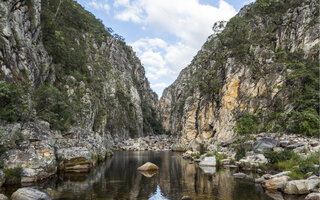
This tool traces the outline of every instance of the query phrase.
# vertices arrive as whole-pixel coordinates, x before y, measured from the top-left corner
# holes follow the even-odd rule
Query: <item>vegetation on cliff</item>
[[[53,129],[66,130],[73,126],[85,126],[101,133],[107,131],[120,135],[129,135],[133,137],[138,135],[154,133],[158,134],[165,133],[156,113],[156,95],[150,88],[148,81],[145,77],[144,70],[140,62],[130,47],[126,45],[123,37],[113,33],[112,29],[103,25],[101,21],[97,19],[76,2],[71,0],[41,0],[41,39],[47,52],[52,59],[51,66],[43,66],[48,71],[49,76],[43,82],[37,83],[34,87],[28,78],[28,74],[33,72],[23,68],[14,83],[0,81],[0,89],[1,111],[0,118],[11,122],[20,121],[26,121],[38,118],[48,121]],[[33,25],[31,28],[35,29],[36,15],[33,0],[28,0],[25,4],[29,10],[28,14]],[[1,79],[5,77],[4,73],[0,73]]]
[[[319,5],[312,1],[297,1],[257,0],[256,2],[243,8],[238,15],[232,18],[226,25],[223,31],[216,33],[209,37],[207,41],[188,67],[184,69],[173,85],[166,89],[164,98],[171,98],[170,105],[163,105],[167,116],[163,119],[169,119],[170,128],[173,133],[192,132],[186,124],[193,118],[194,109],[196,109],[194,131],[197,131],[196,137],[207,131],[207,126],[211,127],[213,134],[222,129],[227,132],[216,133],[222,139],[226,133],[230,133],[229,127],[233,127],[233,131],[242,134],[263,132],[296,133],[309,136],[318,136],[320,123],[319,108],[320,97],[319,88],[319,44],[314,43],[310,38],[315,37],[317,22],[316,18],[319,14]],[[210,122],[199,115],[207,112],[212,106],[212,118]],[[216,23],[212,30],[218,30],[220,24]],[[235,124],[230,120],[229,115],[236,120]],[[219,124],[225,120],[231,123]],[[200,124],[204,122],[211,124]],[[299,27],[299,30],[292,27]]]

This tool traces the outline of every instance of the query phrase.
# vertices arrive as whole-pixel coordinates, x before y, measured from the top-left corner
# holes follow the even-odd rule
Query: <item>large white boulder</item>
[[[296,180],[287,182],[284,189],[284,193],[289,194],[306,194],[310,193],[310,191],[317,187],[317,186],[319,183],[319,179],[311,179],[309,180]]]

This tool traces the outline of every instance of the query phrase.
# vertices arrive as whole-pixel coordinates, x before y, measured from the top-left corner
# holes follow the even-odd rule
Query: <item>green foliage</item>
[[[200,149],[200,153],[201,155],[204,154],[205,150],[206,150],[205,147],[204,143],[200,143],[199,145]]]
[[[159,121],[156,112],[151,106],[149,106],[147,102],[142,102],[141,104],[142,108],[144,127],[144,131],[148,128],[152,130],[155,134],[167,134],[162,126],[160,119]]]
[[[242,134],[257,133],[258,131],[258,119],[256,115],[248,112],[244,112],[237,121],[234,129],[235,131],[236,132]]]
[[[7,168],[3,170],[6,178],[6,184],[12,185],[10,184],[16,184],[20,183],[21,178],[23,170],[24,169],[20,167],[17,167],[13,168]]]
[[[221,154],[217,153],[216,156],[216,162],[218,166],[221,166],[223,164],[222,161],[224,159],[228,158],[228,156],[226,154],[222,153]]]
[[[28,105],[26,99],[25,90],[24,92],[23,88],[16,84],[11,83],[7,83],[3,81],[0,81],[0,118],[11,122],[21,120],[23,116],[24,113],[28,111]]]
[[[244,145],[240,144],[238,145],[237,145],[235,149],[236,151],[235,159],[238,161],[243,158],[245,157],[247,149],[246,149]]]
[[[90,13],[81,7],[77,2],[70,0],[66,0],[62,1],[58,0],[43,0],[41,3],[42,10],[41,15],[41,23],[43,34],[43,41],[46,49],[52,57],[58,79],[62,82],[65,75],[74,74],[80,75],[82,78],[77,80],[89,81],[90,77],[87,67],[89,55],[87,51],[88,47],[94,49],[92,41],[99,45],[111,36],[101,21],[97,19]],[[106,65],[106,63],[101,63],[102,65]]]
[[[273,151],[269,151],[264,153],[264,156],[268,159],[271,164],[274,164],[280,162],[290,160],[293,156],[297,156],[296,155],[293,151],[289,150],[286,150],[278,152]]]
[[[301,157],[297,154],[291,151],[284,151],[282,152],[269,152],[265,153],[266,158],[268,158],[270,162],[269,167],[271,167],[277,170],[286,171],[290,171],[292,172],[288,175],[293,179],[302,179],[307,178],[306,175],[307,173],[311,172],[315,175],[319,176],[319,167],[315,166],[320,164],[320,153],[319,151],[311,154],[306,158]]]
[[[219,38],[222,44],[232,51],[231,55],[241,60],[248,54],[249,49],[250,45],[249,36],[249,30],[248,21],[243,17],[236,16],[231,19],[230,20],[227,24],[224,31],[220,34],[218,34],[218,38]]]
[[[194,152],[190,154],[191,157],[199,159],[201,154],[197,152],[195,154]]]
[[[276,16],[280,16],[280,15],[285,13],[289,8],[294,8],[300,5],[304,0],[292,0],[288,1],[268,0],[257,0],[254,4],[252,8],[252,12],[251,14],[270,15],[274,17]]]
[[[51,85],[43,85],[39,87],[35,93],[35,107],[40,118],[41,118],[49,122],[53,129],[67,130],[70,125],[74,123],[74,111],[71,105],[68,104],[65,97],[63,95],[57,88]]]

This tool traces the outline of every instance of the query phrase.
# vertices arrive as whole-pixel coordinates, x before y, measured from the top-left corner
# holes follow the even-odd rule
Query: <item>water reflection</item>
[[[139,171],[140,173],[146,177],[150,178],[157,174],[157,171]]]
[[[159,186],[157,186],[157,189],[155,193],[151,195],[152,196],[148,199],[151,200],[169,200],[169,199],[163,196],[161,190]]]
[[[272,199],[266,195],[260,185],[254,185],[252,181],[248,180],[237,180],[233,178],[229,170],[216,170],[215,168],[205,169],[199,168],[197,164],[191,164],[187,161],[181,158],[181,154],[172,152],[116,152],[113,157],[103,164],[96,167],[87,174],[64,174],[59,176],[56,180],[52,180],[49,184],[39,186],[49,193],[54,200],[71,200],[75,199],[92,200],[144,200],[153,199],[178,200],[184,196],[188,196],[198,200],[205,200],[209,199],[216,200],[267,200]],[[155,174],[141,174],[136,168],[149,161],[159,166],[159,171]]]

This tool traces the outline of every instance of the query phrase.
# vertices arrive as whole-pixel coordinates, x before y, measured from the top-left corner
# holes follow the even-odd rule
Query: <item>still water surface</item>
[[[260,185],[255,185],[251,179],[239,180],[232,177],[232,173],[229,169],[218,170],[213,174],[214,168],[205,169],[206,173],[196,164],[189,164],[189,161],[182,159],[181,154],[167,151],[169,152],[115,152],[114,156],[104,163],[92,169],[90,173],[86,174],[66,174],[39,187],[51,195],[53,199],[58,200],[112,200],[175,200],[180,200],[182,196],[189,196],[196,200],[205,200],[209,199],[216,200],[271,200],[264,192]],[[155,163],[160,168],[157,174],[142,174],[135,169],[148,161]]]

